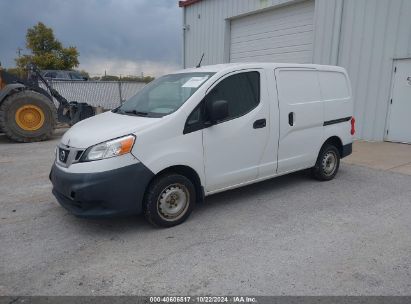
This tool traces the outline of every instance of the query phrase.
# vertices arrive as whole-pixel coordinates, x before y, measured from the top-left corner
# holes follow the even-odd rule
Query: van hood
[[[77,123],[66,132],[62,138],[61,143],[67,146],[84,149],[99,143],[133,133],[152,125],[158,122],[162,118],[151,118],[119,114],[109,111],[86,119]]]

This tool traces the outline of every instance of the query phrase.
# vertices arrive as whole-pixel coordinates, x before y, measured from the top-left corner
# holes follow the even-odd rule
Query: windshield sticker
[[[181,86],[183,87],[192,88],[196,88],[200,86],[202,83],[208,79],[208,76],[204,76],[202,77],[192,77],[186,82]]]

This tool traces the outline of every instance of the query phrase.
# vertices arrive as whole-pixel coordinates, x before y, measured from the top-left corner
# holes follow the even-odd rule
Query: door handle
[[[288,115],[288,122],[290,126],[293,126],[294,124],[294,112],[290,112]]]
[[[262,128],[266,127],[266,119],[258,119],[260,120],[256,120],[253,124],[253,128],[255,129]]]

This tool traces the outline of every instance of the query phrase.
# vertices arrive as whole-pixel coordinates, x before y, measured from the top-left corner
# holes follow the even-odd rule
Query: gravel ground
[[[337,178],[330,182],[316,182],[303,173],[297,173],[209,197],[195,211],[185,224],[169,229],[154,229],[141,217],[89,220],[75,218],[58,205],[52,195],[48,175],[59,134],[53,140],[41,143],[23,144],[11,143],[0,135],[0,295],[186,295],[411,295],[411,176],[342,164]]]

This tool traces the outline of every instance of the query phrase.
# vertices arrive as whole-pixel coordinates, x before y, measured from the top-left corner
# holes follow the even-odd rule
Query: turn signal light
[[[6,84],[3,80],[1,74],[1,70],[0,72],[0,90],[4,88],[6,85]]]
[[[117,155],[122,155],[131,152],[135,139],[134,137],[130,136],[131,137],[127,137],[118,143],[120,143],[120,146],[117,153],[119,154]]]

